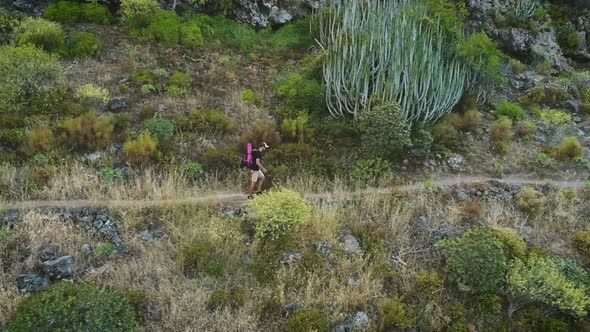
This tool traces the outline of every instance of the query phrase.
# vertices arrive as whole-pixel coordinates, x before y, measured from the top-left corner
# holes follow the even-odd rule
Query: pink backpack
[[[251,168],[253,163],[252,156],[252,154],[253,148],[251,143],[248,143],[247,146],[247,151],[243,156],[240,165],[243,168]]]

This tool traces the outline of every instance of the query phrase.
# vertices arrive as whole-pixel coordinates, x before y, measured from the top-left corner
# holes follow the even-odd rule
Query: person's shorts
[[[252,183],[255,183],[259,181],[260,180],[264,179],[265,176],[264,175],[261,170],[255,171],[256,170],[251,170],[251,179]]]

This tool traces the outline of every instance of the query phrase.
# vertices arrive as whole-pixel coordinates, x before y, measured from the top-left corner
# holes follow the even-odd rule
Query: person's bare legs
[[[265,177],[260,177],[258,181],[257,190],[259,192],[263,191],[262,190],[262,187],[265,180]]]

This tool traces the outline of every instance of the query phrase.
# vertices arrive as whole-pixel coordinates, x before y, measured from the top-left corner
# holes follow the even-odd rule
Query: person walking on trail
[[[263,143],[259,147],[252,150],[252,164],[250,169],[251,181],[249,188],[248,195],[248,199],[252,199],[255,189],[257,194],[261,194],[262,190],[262,186],[264,182],[267,171],[265,167],[263,166],[262,161],[263,152],[271,147],[265,142],[261,142]]]

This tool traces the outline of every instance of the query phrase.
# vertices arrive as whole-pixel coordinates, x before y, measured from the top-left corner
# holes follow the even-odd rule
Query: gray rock
[[[296,302],[291,302],[284,305],[283,309],[285,318],[287,318],[297,311],[303,308],[303,307],[300,303]]]
[[[356,312],[352,320],[352,326],[357,329],[360,329],[365,328],[369,326],[370,322],[368,315],[363,311],[359,311],[357,312]]]
[[[358,253],[360,250],[360,245],[358,241],[354,236],[350,235],[345,235],[342,239],[343,246],[346,253],[351,254]]]
[[[530,49],[530,45],[533,38],[530,33],[526,30],[517,28],[508,28],[497,31],[497,36],[501,45],[502,49],[509,53],[518,54],[523,54],[527,53]]]
[[[140,239],[146,242],[150,242],[154,241],[154,236],[152,231],[148,230],[145,230],[138,234],[138,235]]]
[[[89,244],[84,244],[82,247],[82,252],[87,255],[92,254],[93,250],[92,246]]]
[[[36,293],[49,287],[49,280],[45,277],[32,273],[28,273],[18,277],[16,281],[17,287],[18,292],[23,294]]]
[[[461,155],[455,155],[451,157],[447,160],[448,167],[449,166],[453,172],[458,173],[462,171],[463,171],[463,167],[464,159]]]
[[[523,73],[515,75],[510,82],[513,88],[519,90],[526,90],[534,87],[541,83],[543,79],[543,77],[532,71],[528,71]]]
[[[62,279],[71,277],[74,271],[74,262],[71,256],[64,256],[48,261],[43,262],[43,271],[52,279]]]
[[[59,257],[58,248],[52,244],[41,249],[39,256],[40,261],[43,262],[53,260]]]
[[[573,71],[573,68],[568,63],[557,41],[555,30],[552,27],[550,30],[541,32],[538,34],[532,43],[531,50],[531,54],[533,58],[541,61],[545,61],[551,64],[556,69],[559,71]]]
[[[168,109],[168,107],[167,106],[163,104],[159,104],[157,108],[157,111],[161,113],[165,113]]]
[[[102,158],[103,153],[99,151],[98,151],[96,152],[95,152],[87,154],[84,156],[85,160],[86,160],[90,162],[96,162]]]
[[[270,22],[274,24],[284,24],[292,20],[293,16],[287,11],[283,9],[279,9],[277,6],[273,6],[271,9],[269,17]]]
[[[456,196],[457,201],[462,202],[468,201],[469,200],[469,196],[463,191],[457,191],[455,196]]]
[[[16,210],[10,210],[8,211],[7,211],[2,219],[2,223],[1,224],[15,223],[21,221],[22,219],[22,217],[20,211]]]
[[[282,254],[281,263],[282,264],[290,265],[295,264],[302,259],[302,254],[300,253],[292,253],[288,252]]]
[[[575,99],[568,99],[563,102],[561,106],[567,110],[573,113],[579,113],[582,107],[582,103],[579,100]]]
[[[348,286],[351,287],[357,287],[358,285],[358,281],[354,276],[353,278],[352,276],[348,278],[347,283],[348,281]]]
[[[321,241],[316,244],[317,251],[321,254],[325,256],[329,255],[331,252],[332,248],[332,244],[328,241]]]
[[[114,113],[120,112],[128,108],[128,103],[127,99],[123,98],[116,98],[112,99],[109,105],[109,110]]]
[[[572,116],[572,120],[576,123],[581,123],[582,121],[582,117],[578,114],[573,114]]]
[[[348,332],[350,329],[350,324],[339,324],[334,328],[334,332]]]
[[[415,236],[416,235],[420,234],[428,230],[427,224],[427,220],[425,216],[418,216],[414,221],[412,227],[412,232]]]

